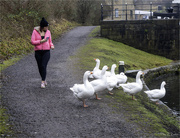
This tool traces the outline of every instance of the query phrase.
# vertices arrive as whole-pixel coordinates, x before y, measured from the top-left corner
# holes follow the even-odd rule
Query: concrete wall
[[[180,59],[179,57],[180,33],[180,29],[179,20],[175,19],[171,20],[148,20],[128,21],[101,21],[101,36],[107,38],[124,43],[131,46],[145,51],[151,53],[167,57],[168,58],[176,60]]]

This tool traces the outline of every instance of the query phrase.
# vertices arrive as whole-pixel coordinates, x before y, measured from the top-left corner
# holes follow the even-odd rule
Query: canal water
[[[162,75],[155,79],[151,81],[152,82],[146,85],[148,86],[150,90],[155,89],[160,89],[160,86],[163,80],[164,81],[166,82],[165,88],[166,90],[166,95],[161,99],[160,100],[170,108],[174,111],[173,112],[179,116],[180,116],[180,87],[179,89],[180,81],[180,76],[178,72],[174,73]]]

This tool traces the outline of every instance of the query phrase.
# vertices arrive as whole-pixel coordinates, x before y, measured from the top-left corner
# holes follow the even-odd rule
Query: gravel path
[[[136,124],[131,124],[125,121],[125,116],[122,110],[115,114],[112,108],[108,106],[108,98],[105,98],[105,94],[100,95],[103,99],[99,101],[95,100],[95,96],[88,100],[87,99],[88,108],[83,108],[81,102],[74,98],[72,92],[68,89],[75,83],[82,83],[82,76],[83,73],[74,68],[72,62],[68,57],[72,55],[89,40],[88,34],[96,27],[92,26],[85,27],[78,27],[64,34],[61,38],[54,40],[55,50],[51,50],[51,58],[48,65],[48,73],[47,77],[48,85],[46,89],[40,89],[40,82],[41,82],[36,63],[34,56],[34,54],[30,54],[12,66],[3,71],[4,76],[8,77],[2,88],[3,104],[7,109],[14,127],[16,137],[21,138],[25,137],[46,138],[61,138],[82,137],[86,137],[90,138],[95,137],[101,138],[118,137],[136,137],[143,136],[141,131],[136,129]],[[78,71],[81,75],[76,74]]]

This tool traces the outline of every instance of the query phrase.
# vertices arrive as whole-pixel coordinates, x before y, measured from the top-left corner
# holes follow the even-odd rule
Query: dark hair
[[[39,31],[40,29],[41,33],[44,27],[41,27],[41,25]]]

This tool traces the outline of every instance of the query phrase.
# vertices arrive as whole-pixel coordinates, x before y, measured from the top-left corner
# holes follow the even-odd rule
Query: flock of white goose
[[[93,71],[87,71],[84,73],[83,80],[83,84],[74,84],[74,86],[70,88],[70,89],[75,97],[80,100],[83,101],[83,105],[84,107],[88,107],[89,106],[85,104],[85,99],[86,99],[94,95],[96,95],[96,99],[100,100],[102,98],[98,98],[98,93],[104,91],[102,90],[108,89],[109,93],[112,94],[114,94],[112,92],[113,88],[117,88],[122,87],[124,92],[129,94],[133,96],[132,97],[133,100],[137,100],[133,98],[134,95],[139,92],[143,89],[143,86],[140,76],[144,74],[142,71],[139,71],[136,76],[136,82],[126,83],[127,79],[127,76],[122,72],[119,74],[115,74],[115,72],[116,64],[113,64],[111,68],[111,72],[109,71],[107,66],[103,66],[102,70],[99,69],[100,64],[100,60],[99,59],[95,59],[96,63],[96,65]],[[156,102],[160,99],[165,96],[166,91],[164,87],[166,83],[163,81],[161,85],[160,89],[156,89],[147,91],[144,91],[152,101],[156,101]],[[90,81],[89,82],[89,78],[93,78],[95,80]]]

